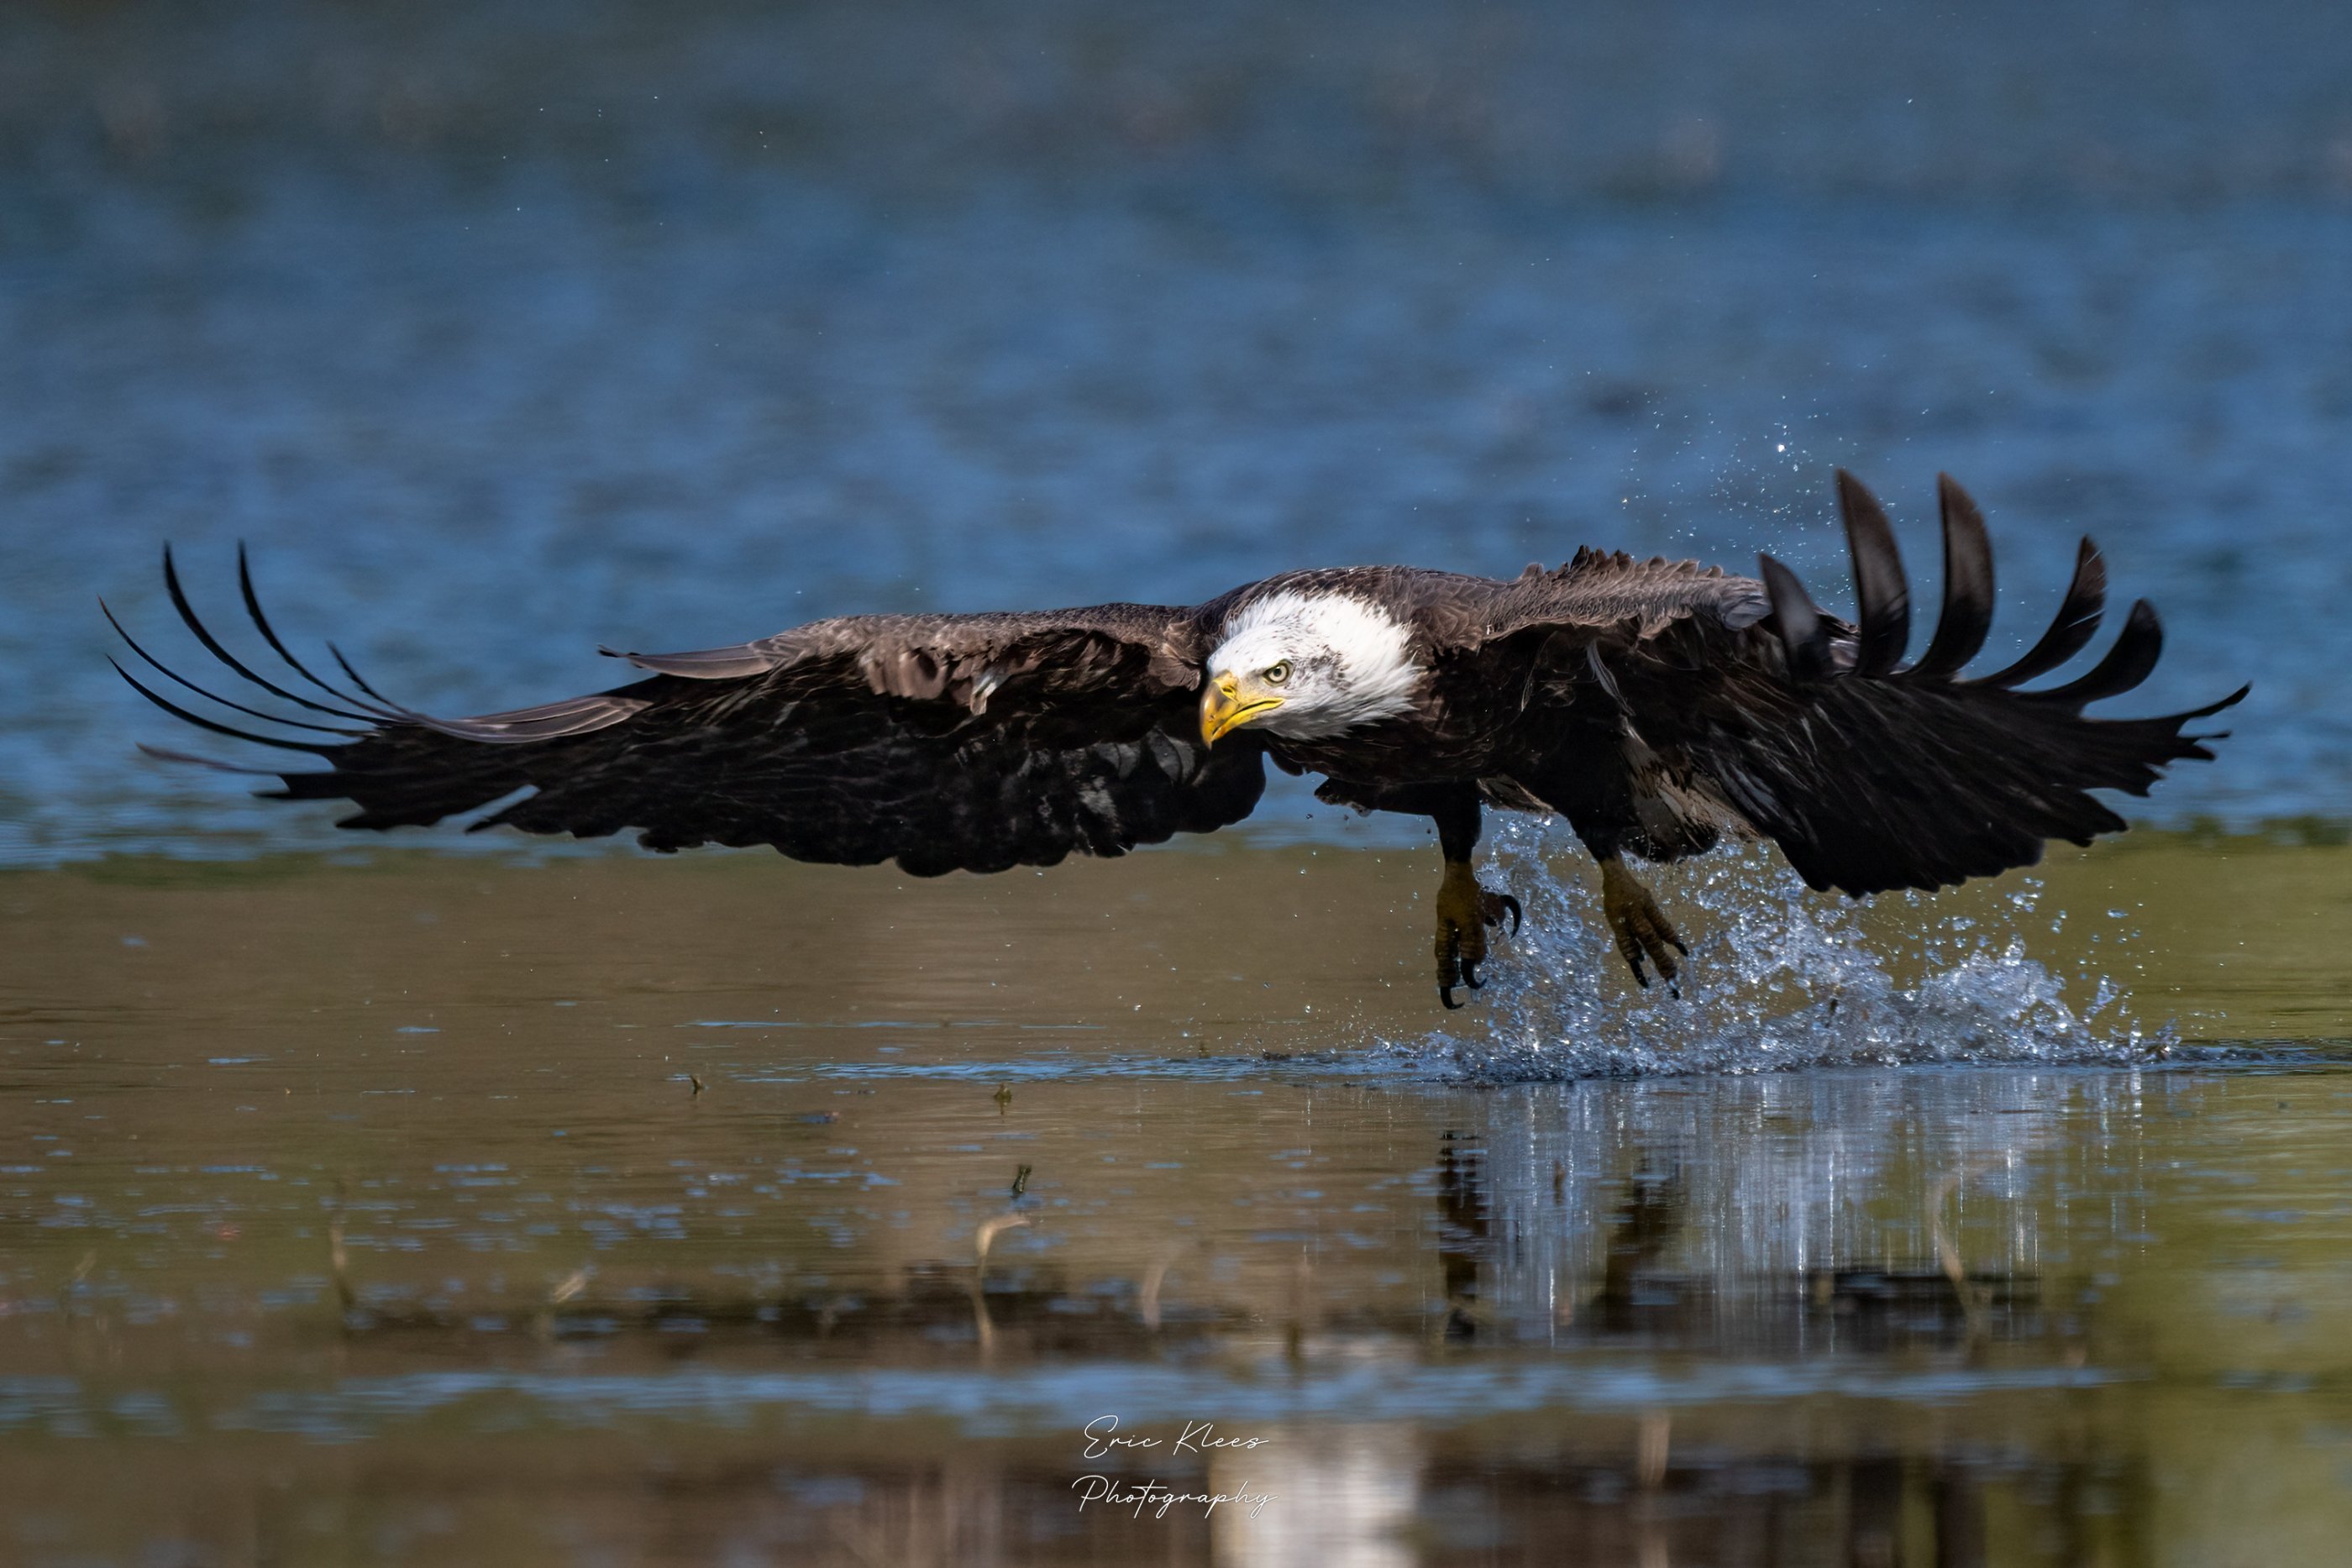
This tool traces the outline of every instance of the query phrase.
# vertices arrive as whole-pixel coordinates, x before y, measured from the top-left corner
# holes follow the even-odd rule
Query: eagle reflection
[[[2074,1332],[2039,1310],[2034,1280],[2000,1269],[1961,1273],[1934,1250],[1897,1262],[1834,1248],[1795,1269],[1726,1273],[1697,1261],[1723,1231],[1715,1181],[1727,1159],[1626,1142],[1571,1175],[1573,1150],[1548,1160],[1497,1134],[1449,1130],[1438,1141],[1429,1200],[1444,1304],[1437,1335],[1444,1344],[1519,1360],[1530,1352],[1653,1351],[1677,1357],[1670,1381],[1787,1371],[1801,1389],[1806,1366],[1926,1354],[1973,1365],[1986,1342],[2051,1342]],[[1433,1437],[1416,1481],[1425,1536],[1507,1525],[1513,1540],[1546,1542],[1566,1560],[1625,1562],[1649,1567],[1724,1561],[1727,1543],[1746,1541],[1769,1561],[1975,1568],[1989,1562],[1988,1490],[2001,1489],[1998,1446],[1821,1409],[1793,1394],[1788,1418],[1728,1421],[1713,1400],[1591,1409],[1546,1439],[1517,1438],[1505,1451]],[[2053,1433],[2033,1466],[2058,1514],[2050,1529],[2096,1558],[2107,1529],[2074,1503],[2137,1495],[2143,1467],[2093,1457],[2081,1432]],[[1922,1182],[1922,1205],[1950,1195],[1949,1178]],[[1943,1224],[1922,1218],[1918,1230],[1948,1246]],[[1897,1215],[1877,1240],[1911,1219]]]

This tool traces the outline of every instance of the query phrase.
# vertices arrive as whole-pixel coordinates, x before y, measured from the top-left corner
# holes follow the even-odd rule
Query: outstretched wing
[[[373,829],[425,823],[507,802],[472,825],[595,838],[634,828],[648,848],[768,844],[796,859],[864,865],[891,859],[916,875],[1055,863],[1073,852],[1109,856],[1185,831],[1207,831],[1245,818],[1264,789],[1260,745],[1204,747],[1194,713],[1200,636],[1187,610],[1128,604],[1011,615],[852,617],[817,622],[740,647],[668,655],[623,655],[654,674],[614,690],[513,712],[447,721],[391,704],[334,654],[354,690],[331,686],[293,658],[262,612],[240,553],[240,583],[254,628],[291,674],[274,681],[238,658],[194,615],[166,551],[165,578],[174,606],[203,644],[260,695],[345,723],[328,725],[212,695],[131,644],[141,660],[175,684],[237,713],[321,737],[297,739],[204,716],[123,672],[136,689],[177,716],[219,734],[317,755],[326,768],[278,772],[286,800],[348,799],[361,809],[340,825]]]
[[[1636,849],[1677,853],[1712,841],[1709,813],[1773,838],[1810,884],[1858,895],[1897,887],[1933,888],[2037,862],[2048,839],[2082,842],[2126,824],[2090,789],[2145,794],[2170,762],[2212,756],[2184,727],[2240,701],[2245,688],[2202,708],[2161,717],[2119,720],[2085,717],[2086,705],[2136,688],[2156,666],[2163,637],[2154,609],[2136,601],[2113,648],[2084,675],[2044,691],[2017,689],[2080,653],[2097,630],[2105,598],[2105,563],[2086,538],[2060,614],[2032,651],[2002,671],[1965,681],[1959,673],[1980,649],[1992,618],[1993,567],[1980,511],[1948,475],[1939,478],[1945,561],[1943,612],[1926,653],[1906,667],[1909,593],[1891,528],[1881,505],[1848,474],[1837,477],[1857,584],[1858,624],[1823,615],[1786,566],[1764,556],[1760,589],[1770,612],[1736,626],[1724,617],[1687,616],[1590,644],[1589,676],[1574,706],[1612,732],[1617,783],[1580,802],[1596,832]]]

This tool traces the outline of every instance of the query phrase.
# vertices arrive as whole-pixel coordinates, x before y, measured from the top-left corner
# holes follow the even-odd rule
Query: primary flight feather
[[[267,735],[192,710],[124,668],[125,680],[170,713],[210,731],[320,757],[325,768],[280,771],[276,799],[352,800],[351,829],[427,824],[517,797],[469,826],[593,837],[635,829],[649,849],[766,844],[799,860],[865,865],[892,859],[914,875],[1054,864],[1074,852],[1104,856],[1242,821],[1262,795],[1265,763],[1323,775],[1322,800],[1433,818],[1444,860],[1434,941],[1441,1000],[1478,981],[1490,928],[1519,916],[1516,899],[1480,887],[1469,869],[1485,806],[1560,814],[1601,864],[1604,916],[1636,979],[1676,977],[1682,941],[1624,859],[1679,860],[1732,835],[1770,838],[1810,884],[1859,896],[1895,887],[1935,888],[2035,862],[2051,838],[2081,843],[2126,825],[2091,789],[2145,794],[2168,762],[2212,756],[2185,727],[2245,695],[2161,718],[2091,719],[2084,706],[2141,684],[2162,646],[2156,612],[2137,601],[2111,651],[2080,678],[2043,691],[2018,689],[2081,652],[2100,622],[2105,567],[2086,538],[2058,618],[2031,652],[1998,674],[1961,679],[1991,623],[1993,567],[1980,512],[1948,476],[1940,480],[1945,598],[1928,648],[1908,667],[1909,591],[1885,511],[1843,472],[1837,486],[1858,591],[1853,623],[1822,613],[1790,570],[1767,555],[1757,580],[1696,565],[1593,552],[1504,581],[1412,568],[1370,567],[1283,573],[1191,608],[1126,603],[1025,613],[853,616],[820,621],[733,648],[625,657],[651,675],[605,693],[477,718],[439,719],[392,704],[334,654],[346,685],[331,685],[294,657],[265,614],[239,555],[245,609],[286,674],[263,676],[198,619],[165,552],[172,602],[207,650],[260,695],[338,723],[289,717],[199,688],[123,636],[142,664],[199,698],[305,734]]]

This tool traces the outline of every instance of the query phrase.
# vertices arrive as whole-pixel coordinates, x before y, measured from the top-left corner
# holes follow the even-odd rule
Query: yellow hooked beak
[[[1236,677],[1229,674],[1213,678],[1204,692],[1201,710],[1201,729],[1204,743],[1212,745],[1226,733],[1283,705],[1283,697],[1265,694],[1262,688],[1254,688],[1245,694]]]

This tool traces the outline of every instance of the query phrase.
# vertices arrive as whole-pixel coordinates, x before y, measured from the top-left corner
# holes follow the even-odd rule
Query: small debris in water
[[[1024,1162],[1019,1166],[1011,1187],[1010,1196],[1016,1200],[1024,1195],[1026,1183],[1031,1174],[1032,1166]]]

